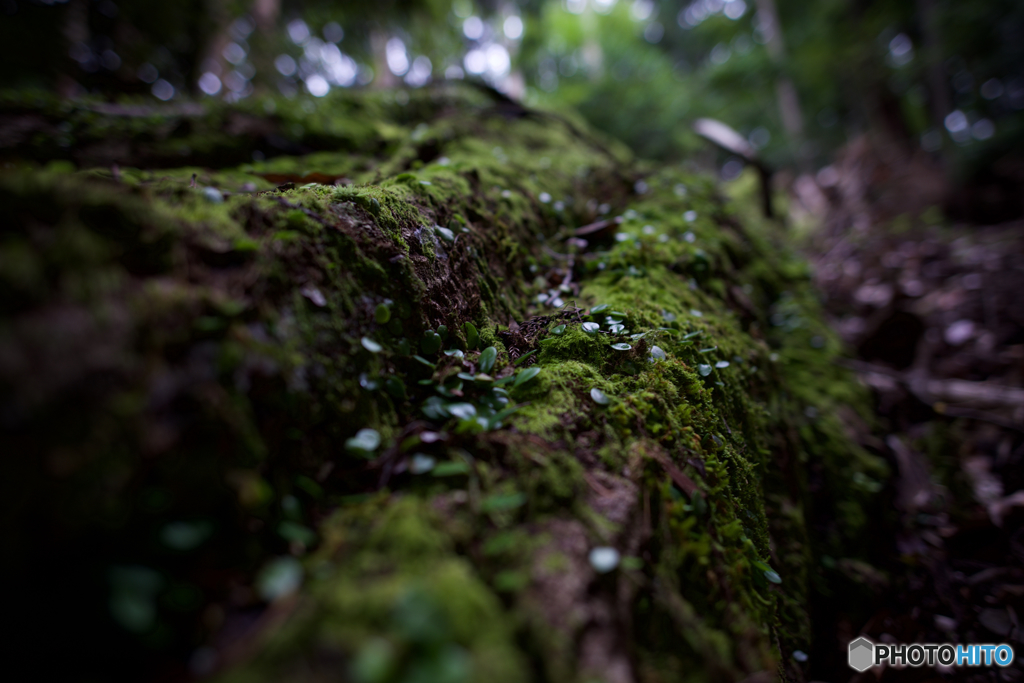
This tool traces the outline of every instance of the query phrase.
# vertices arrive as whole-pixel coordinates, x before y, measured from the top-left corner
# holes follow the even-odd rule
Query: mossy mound
[[[672,168],[649,168],[558,115],[528,111],[474,91],[442,88],[403,93],[348,93],[311,107],[282,101],[262,111],[196,110],[188,127],[170,125],[181,112],[147,111],[144,125],[118,110],[64,108],[6,98],[7,115],[66,118],[85,140],[107,132],[146,168],[69,168],[57,148],[23,141],[6,149],[8,171],[0,177],[0,398],[9,456],[3,460],[4,533],[15,581],[28,587],[10,617],[25,623],[23,652],[40,652],[41,633],[67,644],[76,677],[137,678],[170,671],[218,672],[227,680],[477,681],[604,681],[735,680],[755,675],[795,675],[792,652],[809,649],[810,596],[829,587],[816,568],[821,557],[856,557],[867,544],[867,523],[886,468],[845,436],[842,420],[865,406],[863,393],[833,365],[838,343],[822,322],[802,264],[784,249],[778,226],[758,219],[749,200],[726,201],[709,179]],[[242,114],[310,153],[236,165],[250,139],[228,139],[215,126]],[[184,136],[187,167],[160,171],[165,148]]]

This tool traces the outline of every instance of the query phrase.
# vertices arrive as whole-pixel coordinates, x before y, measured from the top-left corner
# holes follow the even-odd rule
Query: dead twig
[[[615,217],[595,222],[581,227],[573,231],[573,236],[578,237],[583,237],[603,232],[619,224],[623,221],[622,217]]]
[[[984,407],[1012,409],[1024,404],[1024,389],[985,382],[976,382],[955,379],[943,380],[929,378],[916,373],[906,373],[854,359],[837,359],[836,363],[862,374],[873,374],[892,379],[901,384],[923,402],[933,407],[938,413],[954,417],[986,421],[1004,428],[1024,432],[1024,426],[1002,417],[980,409]],[[954,402],[958,405],[947,405]]]

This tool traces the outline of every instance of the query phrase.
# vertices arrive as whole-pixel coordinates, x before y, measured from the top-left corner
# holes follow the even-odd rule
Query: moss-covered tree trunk
[[[832,364],[837,342],[820,321],[803,265],[785,251],[778,228],[757,218],[755,201],[727,202],[708,177],[644,165],[562,116],[529,111],[477,91],[438,88],[407,93],[352,93],[325,100],[169,110],[4,99],[0,187],[0,392],[5,447],[2,462],[3,537],[17,647],[38,670],[70,680],[173,679],[214,673],[229,681],[605,681],[609,683],[799,677],[810,639],[811,596],[830,590],[818,560],[857,556],[884,467],[844,436],[843,418],[857,412],[864,397]]]

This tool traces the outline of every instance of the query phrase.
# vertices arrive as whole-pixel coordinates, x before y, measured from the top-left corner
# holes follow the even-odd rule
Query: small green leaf
[[[379,344],[371,339],[367,337],[362,337],[361,341],[361,345],[367,350],[373,353],[378,353],[382,351],[383,347]]]
[[[530,367],[519,373],[515,380],[513,387],[517,387],[528,382],[537,376],[541,372],[540,368],[534,367]]]
[[[601,405],[607,405],[611,402],[609,398],[604,392],[597,388],[592,388],[590,392],[591,398],[597,403]]]
[[[730,365],[729,361],[721,360],[723,361],[718,361],[715,365],[715,367],[720,369],[725,368],[730,366]]]
[[[162,529],[160,537],[163,544],[175,550],[184,551],[192,550],[202,544],[211,534],[213,530],[212,524],[206,520],[199,522],[173,522],[168,524]]]
[[[451,349],[449,350],[445,350],[444,353],[447,356],[458,358],[464,358],[464,352],[459,349]]]
[[[441,337],[442,341],[447,341],[448,337],[448,330],[447,326],[442,324],[437,327],[436,333]]]
[[[463,387],[463,383],[460,379],[454,383],[450,383],[447,385],[439,385],[435,387],[435,391],[445,397],[454,397],[456,392],[460,392]]]
[[[365,428],[358,431],[356,435],[346,440],[345,447],[350,453],[364,457],[370,457],[380,444],[381,440],[379,433],[375,430],[369,428]]]
[[[609,305],[605,304],[600,304],[591,308],[590,311],[591,314],[595,314],[603,311],[609,308]]]
[[[448,411],[454,416],[463,419],[471,419],[476,416],[477,412],[476,407],[469,403],[454,403],[447,406]]]
[[[597,323],[591,322],[587,322],[582,324],[583,331],[589,334],[596,334],[600,328],[600,325]]]
[[[770,579],[768,579],[768,572],[774,573],[776,578],[778,578],[778,574],[771,567],[771,565],[766,562],[762,562],[761,560],[755,560],[750,564],[754,564],[754,568],[759,569],[765,573],[765,578],[772,582],[773,584],[777,584],[781,583],[781,579],[778,581],[773,581]]]
[[[289,542],[298,542],[306,546],[311,546],[316,542],[317,538],[316,533],[307,527],[292,521],[281,521],[278,527],[278,534],[285,540]]]
[[[500,425],[502,420],[519,410],[521,406],[517,405],[508,407],[496,413],[487,420],[488,425],[488,429],[497,429]]]
[[[611,345],[611,348],[621,351],[627,351],[632,348],[630,344],[624,343],[618,343]]]
[[[424,335],[420,343],[420,348],[423,354],[428,355],[434,355],[440,350],[442,343],[442,339],[437,333],[428,330]]]
[[[413,474],[422,474],[430,471],[434,469],[436,463],[433,457],[420,453],[415,453],[412,457],[409,463],[409,471]]]
[[[322,487],[317,482],[310,478],[303,475],[297,475],[295,480],[296,485],[318,501],[323,498],[324,492]]]
[[[435,364],[424,358],[418,355],[414,355],[413,358],[420,363],[432,369],[436,368],[436,364]],[[428,384],[431,383],[431,380],[424,380],[420,382]]]
[[[717,345],[712,347],[704,348],[705,349],[700,349],[698,352],[703,354],[712,352],[718,349]]]
[[[273,559],[262,568],[257,576],[255,583],[260,597],[268,601],[272,601],[278,598],[292,593],[299,588],[303,580],[303,566],[295,557],[286,556]]]
[[[707,503],[703,495],[700,491],[696,491],[691,498],[691,506],[693,511],[697,517],[703,517],[707,511]]]
[[[469,373],[463,372],[457,374],[457,378],[467,381],[475,381],[475,376]]]
[[[526,495],[522,493],[516,493],[512,494],[497,494],[489,496],[481,502],[481,510],[484,512],[501,512],[515,509],[524,505],[527,501]]]
[[[626,556],[621,559],[620,566],[625,569],[636,570],[643,569],[644,563],[641,558],[633,556]]]
[[[497,356],[497,350],[493,345],[485,349],[481,354],[479,361],[479,368],[482,372],[487,373],[493,369]]]
[[[377,305],[375,312],[375,319],[377,323],[383,325],[389,322],[391,315],[390,307],[383,303]]]
[[[440,477],[454,476],[468,474],[470,470],[469,466],[466,462],[452,461],[438,463],[433,470],[433,476]]]
[[[555,335],[561,335],[565,332],[566,328],[566,324],[562,324],[552,328],[551,333]]]
[[[654,358],[658,360],[664,360],[667,358],[666,354],[664,350],[657,346],[652,346],[650,351],[650,355]]]
[[[516,366],[520,364],[525,360],[537,352],[536,349],[526,354],[521,356],[513,362],[513,366]]]
[[[683,336],[683,340],[687,340],[692,339],[702,334],[703,330],[696,330],[698,331],[691,332]]]
[[[625,332],[625,325],[616,323],[609,326],[609,331],[613,334],[617,335],[621,334]]]
[[[699,364],[697,368],[699,374],[703,377],[708,376],[712,371],[712,366],[705,364]]]
[[[470,350],[474,349],[478,346],[479,340],[479,334],[477,329],[474,324],[470,322],[463,323],[463,330],[467,343],[467,348]]]
[[[455,241],[455,237],[453,231],[447,228],[440,226],[435,226],[434,230],[439,237],[443,240],[450,243]]]
[[[385,382],[385,390],[393,397],[400,400],[404,399],[406,395],[405,386],[401,380],[395,377],[389,377]]]
[[[782,582],[781,578],[778,573],[765,563],[760,561],[756,561],[752,564],[758,569],[762,571],[765,578],[770,582],[776,584],[781,584]]]
[[[443,420],[449,418],[450,414],[447,409],[447,405],[441,397],[432,396],[425,401],[422,408],[424,415],[430,419],[435,420]]]

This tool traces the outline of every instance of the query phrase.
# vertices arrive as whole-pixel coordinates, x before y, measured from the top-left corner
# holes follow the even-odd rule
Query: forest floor
[[[890,539],[880,539],[881,575],[864,578],[878,584],[867,621],[833,613],[837,639],[833,659],[810,671],[811,678],[860,681],[1024,681],[1019,663],[1008,669],[886,668],[851,676],[845,661],[846,644],[862,633],[878,643],[1007,643],[1020,647],[1024,604],[1024,296],[1024,220],[986,226],[949,222],[937,207],[943,186],[943,176],[923,158],[910,159],[863,139],[848,146],[832,167],[794,181],[790,214],[796,224],[815,224],[804,245],[829,317],[855,356],[848,363],[874,392],[878,420],[857,437],[870,449],[885,456],[895,472],[890,493],[898,521]]]

